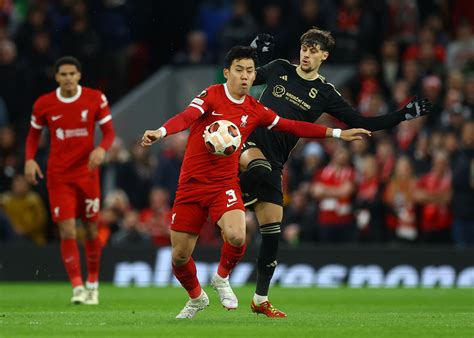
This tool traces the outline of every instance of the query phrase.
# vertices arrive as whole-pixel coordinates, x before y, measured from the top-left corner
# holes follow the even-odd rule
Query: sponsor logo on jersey
[[[78,137],[87,137],[89,134],[87,128],[68,129],[64,130],[62,128],[58,128],[57,130],[56,128],[56,136],[59,140],[63,140],[67,138]]]
[[[51,119],[53,121],[55,121],[61,118],[63,116],[61,115],[54,115],[56,116],[52,116]]]
[[[202,98],[206,96],[207,94],[207,90],[203,90],[198,96],[197,94],[197,98]]]
[[[282,85],[276,85],[273,89],[272,94],[276,97],[281,97],[285,94],[286,90]]]
[[[284,76],[280,76],[279,78],[285,81],[289,80],[288,79],[288,76],[286,75],[282,75]]]
[[[81,113],[81,122],[85,122],[87,121],[88,109],[84,110]]]
[[[227,203],[227,207],[230,207],[236,204],[238,202],[236,201],[237,202]]]
[[[240,127],[246,127],[248,118],[248,115],[243,115],[241,118],[241,122]]]
[[[225,114],[218,113],[214,111],[210,114],[216,116],[222,116]]]

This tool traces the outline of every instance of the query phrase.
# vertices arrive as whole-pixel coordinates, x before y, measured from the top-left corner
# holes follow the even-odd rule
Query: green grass
[[[66,283],[0,283],[0,337],[34,336],[39,337],[67,336],[88,337],[289,337],[307,338],[316,337],[474,337],[474,289],[354,289],[346,288],[332,289],[304,288],[284,289],[275,286],[271,291],[271,300],[289,315],[286,319],[271,319],[251,313],[249,303],[254,290],[253,286],[234,289],[240,300],[240,308],[235,311],[226,311],[221,307],[213,290],[206,288],[212,304],[192,320],[178,320],[174,318],[186,301],[186,294],[182,288],[118,288],[106,283],[101,285],[100,306],[74,306],[67,303],[72,292]]]

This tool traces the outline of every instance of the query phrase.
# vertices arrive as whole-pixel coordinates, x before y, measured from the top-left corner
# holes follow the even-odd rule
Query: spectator
[[[451,171],[449,168],[449,156],[447,152],[438,150],[433,157],[433,166],[430,172],[421,177],[413,194],[414,201],[421,205],[421,212],[420,233],[422,242],[446,243],[450,242],[450,229],[452,222],[452,210],[450,205],[452,197]]]
[[[147,233],[150,237],[155,245],[162,246],[170,245],[170,231],[171,211],[169,205],[169,194],[166,190],[159,188],[153,188],[149,195],[149,207],[144,209],[140,213],[140,228],[143,233]]]
[[[416,184],[416,178],[413,174],[412,164],[408,157],[402,156],[397,160],[394,174],[388,183],[385,189],[383,198],[384,202],[388,209],[386,216],[386,223],[391,234],[391,238],[406,241],[413,242],[417,237],[417,229],[415,209],[413,194]]]
[[[197,31],[192,31],[187,34],[187,42],[186,49],[179,52],[175,55],[173,62],[176,65],[202,65],[209,64],[213,61],[211,56],[208,52],[207,47],[207,39],[204,32],[195,30]]]
[[[354,213],[358,230],[358,237],[360,241],[382,241],[387,240],[387,231],[384,220],[384,207],[382,201],[383,191],[384,187],[378,176],[379,171],[375,157],[371,155],[367,155],[362,160],[362,170],[357,189],[354,205]]]
[[[462,133],[462,144],[460,154],[453,166],[453,197],[452,201],[453,209],[454,221],[452,229],[452,235],[455,244],[460,247],[465,247],[467,246],[474,247],[474,156],[474,122],[470,121],[463,126]]]
[[[350,164],[350,153],[341,143],[337,148],[330,163],[314,175],[311,191],[313,196],[318,202],[318,212],[319,237],[322,242],[351,242],[355,240],[355,229],[352,210],[353,210],[353,195],[355,192],[355,172]]]
[[[115,246],[132,245],[151,245],[151,241],[149,235],[140,229],[141,225],[139,219],[139,213],[134,210],[128,210],[125,214],[123,218],[120,222],[120,228],[116,233],[112,235],[110,241],[111,245]]]
[[[255,36],[257,32],[257,24],[251,12],[249,12],[248,5],[246,0],[234,0],[233,10],[233,14],[229,21],[224,24],[220,33],[220,48],[221,54],[219,60],[223,60],[224,55],[223,53],[228,51],[232,47],[236,45],[249,45],[252,40]]]
[[[388,39],[383,42],[381,49],[381,67],[383,76],[383,80],[389,87],[394,85],[400,70],[399,55],[400,51],[397,42],[393,39]]]
[[[188,132],[182,132],[164,140],[164,147],[158,157],[158,164],[153,174],[153,186],[166,189],[170,195],[169,196],[170,204],[172,204],[174,200],[178,182],[181,165],[184,155],[186,145],[188,138]]]
[[[425,133],[420,133],[416,141],[414,150],[411,154],[411,162],[412,160],[415,175],[418,176],[425,174],[430,170],[431,166],[431,159],[429,143],[429,136]]]
[[[462,20],[458,26],[456,26],[456,38],[449,43],[447,47],[447,56],[446,65],[448,70],[452,70],[457,69],[462,70],[465,66],[472,58],[474,54],[474,37],[471,24],[467,20]]]
[[[12,183],[11,192],[4,193],[1,199],[1,203],[6,215],[8,216],[12,223],[14,231],[20,236],[37,244],[42,245],[46,243],[46,231],[47,215],[46,208],[43,201],[37,193],[30,190],[30,187],[26,180],[23,176],[19,175],[14,177]]]
[[[290,190],[303,189],[304,192],[309,192],[309,185],[315,173],[323,163],[325,155],[323,147],[317,142],[309,142],[304,145],[300,156],[293,156],[293,157],[290,163],[291,168],[289,178],[289,186]],[[355,142],[354,140],[351,144]]]
[[[380,170],[379,175],[381,182],[387,182],[392,174],[393,169],[395,165],[396,159],[393,142],[387,137],[382,137],[376,144],[376,154],[375,154],[379,169]]]
[[[314,207],[311,206],[308,199],[307,194],[301,190],[296,190],[291,194],[290,203],[285,209],[282,224],[282,239],[287,243],[293,246],[297,246],[302,242],[309,242],[315,243],[318,239],[318,228],[315,223],[315,219],[316,217]]]
[[[131,157],[129,161],[123,163],[122,170],[123,179],[120,187],[125,191],[130,200],[132,207],[138,210],[145,208],[148,204],[148,198],[152,185],[152,176],[156,167],[156,159],[147,148],[141,147],[138,140],[131,148]]]

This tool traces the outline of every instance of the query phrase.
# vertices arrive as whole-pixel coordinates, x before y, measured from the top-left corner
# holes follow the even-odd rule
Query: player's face
[[[248,94],[251,87],[255,79],[256,74],[255,65],[253,59],[242,59],[238,60],[233,60],[230,68],[224,68],[224,75],[227,80],[227,85],[232,96],[235,96],[235,98],[239,99]]]
[[[320,45],[301,45],[300,54],[300,67],[303,71],[308,73],[318,69],[323,61],[327,59],[329,53],[320,49]]]
[[[56,80],[60,87],[62,92],[74,92],[77,88],[79,81],[81,77],[81,73],[80,73],[75,65],[64,64],[59,67],[58,71],[55,76]]]

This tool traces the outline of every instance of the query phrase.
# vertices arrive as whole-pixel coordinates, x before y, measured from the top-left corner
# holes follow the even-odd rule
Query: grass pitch
[[[238,310],[228,311],[222,308],[214,291],[206,286],[211,305],[191,320],[178,320],[174,318],[184,305],[187,297],[182,288],[119,288],[104,283],[100,286],[100,306],[76,306],[68,304],[71,293],[70,287],[65,283],[0,283],[0,337],[32,336],[37,337],[253,337],[296,337],[300,338],[321,337],[474,337],[474,289],[359,289],[341,288],[337,289],[297,288],[284,289],[277,287],[271,288],[271,301],[289,316],[283,319],[272,319],[251,313],[249,305],[255,287],[234,288],[241,304]]]

